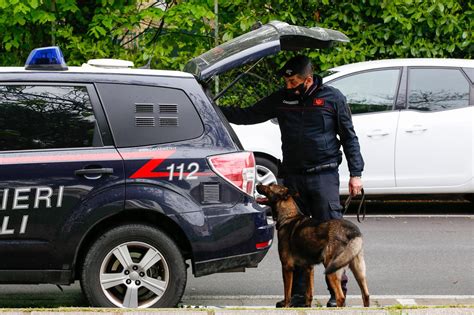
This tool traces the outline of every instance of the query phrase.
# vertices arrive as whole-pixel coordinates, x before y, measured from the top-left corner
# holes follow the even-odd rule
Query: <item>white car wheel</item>
[[[171,238],[161,231],[151,226],[142,224],[129,224],[116,227],[104,233],[91,247],[85,258],[81,278],[81,285],[84,292],[91,305],[97,307],[144,308],[175,307],[181,298],[185,288],[187,275],[184,260],[179,249]]]
[[[277,176],[278,170],[276,164],[269,160],[261,157],[256,157],[256,167],[257,175],[256,184],[268,185],[273,184],[277,184],[278,182]],[[264,197],[259,194],[255,190],[255,198]]]

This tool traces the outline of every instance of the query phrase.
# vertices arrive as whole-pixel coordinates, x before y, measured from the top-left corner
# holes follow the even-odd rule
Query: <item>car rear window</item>
[[[97,84],[98,91],[111,127],[116,146],[121,147],[139,146],[166,143],[191,139],[202,135],[204,128],[198,113],[190,100],[184,92],[178,89],[150,86],[118,84]]]
[[[409,70],[408,83],[408,108],[421,111],[437,111],[461,108],[469,106],[469,95],[470,87],[468,81],[459,69],[435,69],[413,68]]]
[[[474,84],[474,68],[463,68],[464,71],[468,76],[472,84],[473,82]]]

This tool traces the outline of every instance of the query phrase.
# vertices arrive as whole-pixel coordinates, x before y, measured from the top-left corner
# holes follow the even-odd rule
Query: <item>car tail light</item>
[[[264,242],[258,243],[256,245],[256,249],[262,249],[266,248],[270,246],[272,242],[272,240],[269,240]]]
[[[209,164],[214,172],[221,177],[244,192],[251,196],[255,195],[254,194],[255,183],[256,177],[255,160],[253,152],[241,152],[219,155],[208,157]]]

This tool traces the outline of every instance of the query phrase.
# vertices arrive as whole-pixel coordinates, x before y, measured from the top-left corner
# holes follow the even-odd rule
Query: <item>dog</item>
[[[278,238],[278,250],[283,272],[284,292],[284,300],[280,302],[278,306],[289,307],[292,294],[293,272],[295,265],[302,267],[305,272],[307,287],[305,293],[305,307],[311,307],[314,281],[313,266],[317,264],[323,263],[330,285],[335,294],[337,306],[341,307],[345,305],[345,297],[341,287],[341,277],[345,268],[349,266],[356,279],[361,290],[363,303],[366,308],[370,305],[366,276],[366,268],[363,253],[363,247],[362,234],[356,225],[349,221],[342,219],[336,219],[321,223],[316,222],[310,218],[300,213],[296,203],[288,188],[275,184],[270,185],[257,185],[257,192],[267,197],[257,202],[270,206],[276,226]]]

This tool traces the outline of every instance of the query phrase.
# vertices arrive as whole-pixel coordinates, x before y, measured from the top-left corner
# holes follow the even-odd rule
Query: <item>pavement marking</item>
[[[406,306],[410,306],[417,305],[417,304],[414,299],[396,299],[401,305]]]

